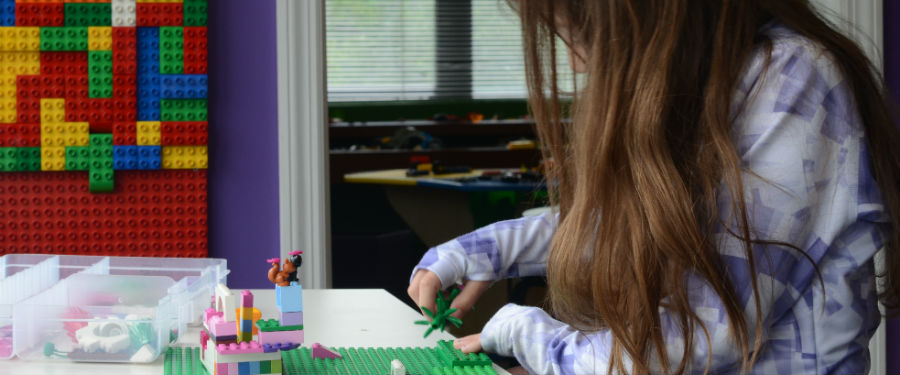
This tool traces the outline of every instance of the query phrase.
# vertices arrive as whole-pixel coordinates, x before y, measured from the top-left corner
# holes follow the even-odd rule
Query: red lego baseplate
[[[118,171],[114,194],[98,194],[89,192],[86,172],[59,172],[55,173],[25,172],[0,173],[0,253],[49,253],[87,255],[119,255],[173,257],[205,257],[207,253],[207,174],[205,170],[154,170],[150,171]]]

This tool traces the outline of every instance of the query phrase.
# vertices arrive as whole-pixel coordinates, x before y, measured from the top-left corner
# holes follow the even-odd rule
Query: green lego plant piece
[[[207,0],[184,0],[183,5],[183,22],[185,26],[207,26],[207,9],[208,7]]]
[[[89,98],[112,98],[113,81],[112,66],[112,51],[88,51]]]
[[[159,27],[159,44],[160,74],[182,74],[184,71],[184,46],[183,27],[177,26]]]
[[[462,320],[456,317],[450,316],[458,309],[450,308],[452,300],[456,298],[461,290],[457,288],[453,288],[447,296],[442,293],[438,293],[436,300],[436,311],[433,312],[424,306],[421,306],[422,309],[432,320],[421,320],[414,322],[416,324],[429,326],[423,337],[427,337],[432,332],[438,328],[443,333],[448,322],[459,328],[462,324]]]
[[[163,366],[164,375],[208,375],[209,373],[202,364],[200,360],[200,347],[169,347],[166,351],[164,361],[164,368]]]
[[[111,3],[66,3],[64,9],[65,26],[111,26]]]
[[[259,330],[263,332],[289,331],[299,330],[303,330],[303,325],[299,325],[281,326],[279,321],[276,319],[259,319],[256,324]]]
[[[18,153],[16,148],[12,147],[0,147],[0,171],[5,172],[12,172],[18,170]]]
[[[207,99],[163,99],[161,102],[161,121],[174,121],[178,122],[195,121],[207,121]]]
[[[41,171],[41,151],[40,147],[21,147],[16,149],[17,165],[17,171]]]
[[[40,27],[40,51],[84,51],[88,50],[88,31],[87,27],[75,26],[68,26],[64,27]]]

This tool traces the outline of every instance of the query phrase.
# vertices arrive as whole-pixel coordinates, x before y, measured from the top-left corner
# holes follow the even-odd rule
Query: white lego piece
[[[101,351],[109,353],[115,353],[125,349],[131,345],[131,341],[128,326],[124,321],[114,318],[108,319],[101,319],[101,321],[89,322],[88,325],[77,330],[75,334],[77,340],[80,348],[86,352],[94,352]]]
[[[111,24],[115,27],[132,27],[136,26],[136,0],[111,0]]]
[[[391,361],[391,375],[405,375],[407,374],[406,369],[404,365],[400,360],[396,359],[395,359]]]
[[[218,284],[216,288],[216,312],[223,312],[223,317],[226,322],[232,322],[236,321],[237,296],[233,294],[229,288],[223,284]]]
[[[130,362],[139,363],[145,363],[152,362],[156,357],[155,350],[148,344],[144,344],[129,360]]]

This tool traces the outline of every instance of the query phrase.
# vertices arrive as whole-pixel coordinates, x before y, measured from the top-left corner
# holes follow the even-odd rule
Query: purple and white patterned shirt
[[[724,233],[716,233],[722,258],[744,307],[751,339],[758,319],[763,319],[763,343],[751,374],[865,374],[869,368],[868,342],[880,321],[876,295],[873,256],[883,245],[887,219],[879,190],[869,168],[865,136],[846,81],[821,47],[778,25],[765,31],[775,41],[767,70],[763,68],[767,58],[761,48],[752,59],[735,95],[734,106],[743,108],[734,125],[733,138],[743,163],[752,173],[743,173],[744,187],[752,228],[757,238],[791,243],[806,252],[818,268],[825,284],[822,288],[812,263],[795,251],[778,246],[754,245],[763,317],[756,316],[749,280],[748,262],[739,241]],[[607,371],[611,345],[610,331],[580,332],[539,308],[508,304],[498,311],[483,328],[481,342],[486,351],[514,357],[532,374],[598,374]],[[495,223],[430,249],[413,272],[422,268],[435,272],[445,287],[467,279],[489,281],[512,277],[545,275],[549,245],[556,226],[555,216],[547,214]],[[721,301],[701,279],[688,280],[692,308],[707,326],[712,344],[708,346],[702,331],[694,332],[694,348],[690,348],[688,373],[702,373],[710,356],[710,373],[740,373],[740,358]],[[662,308],[661,321],[671,362],[680,363],[683,341],[671,315]],[[730,200],[726,192],[719,204],[721,215],[728,215]]]

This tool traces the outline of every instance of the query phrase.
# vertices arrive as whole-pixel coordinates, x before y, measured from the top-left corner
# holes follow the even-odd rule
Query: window
[[[527,96],[518,17],[503,0],[326,0],[326,38],[328,102],[523,99]],[[559,60],[561,72],[568,72],[564,49],[560,49]]]

